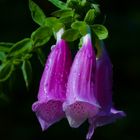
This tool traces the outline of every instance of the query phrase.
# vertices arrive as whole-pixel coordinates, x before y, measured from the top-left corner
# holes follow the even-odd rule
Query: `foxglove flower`
[[[97,57],[96,64],[96,76],[95,80],[96,90],[96,98],[98,101],[101,107],[99,113],[95,116],[89,119],[89,125],[90,123],[89,131],[87,135],[87,140],[90,140],[94,132],[94,129],[97,127],[102,126],[113,122],[118,118],[120,118],[126,115],[125,114],[123,111],[119,111],[113,108],[112,103],[112,65],[108,55],[102,42],[101,47],[101,53],[99,57]]]
[[[63,29],[61,29],[57,34],[57,41],[56,45],[52,47],[52,50],[50,54],[46,63],[44,71],[41,79],[38,96],[38,101],[33,104],[32,106],[32,110],[35,112],[38,119],[42,128],[42,130],[45,130],[50,126],[56,122],[62,119],[65,115],[62,109],[62,104],[65,100],[66,94],[66,86],[69,73],[72,61],[71,56],[71,54],[67,44],[62,38],[61,40],[61,36],[63,32]]]
[[[77,128],[78,127],[88,118],[90,118],[96,115],[99,109],[99,106],[97,101],[95,97],[95,73],[96,57],[92,46],[90,34],[88,34],[83,37],[83,44],[82,46],[76,55],[72,66],[68,80],[66,96],[66,100],[63,105],[63,110],[64,110],[69,123],[71,127]]]

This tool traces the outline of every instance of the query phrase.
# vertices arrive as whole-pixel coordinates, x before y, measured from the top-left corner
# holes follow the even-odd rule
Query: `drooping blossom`
[[[100,107],[95,97],[95,72],[96,58],[95,53],[92,46],[91,38],[90,34],[88,34],[83,37],[83,42],[82,46],[76,55],[73,63],[72,66],[68,80],[67,86],[66,99],[66,100],[63,105],[63,110],[64,110],[70,126],[76,128],[80,126],[85,120],[94,116],[97,114]]]
[[[42,130],[45,130],[50,126],[56,122],[62,119],[65,115],[62,109],[62,105],[65,100],[66,94],[66,86],[70,69],[72,61],[71,56],[70,49],[69,51],[68,44],[62,38],[61,40],[61,36],[63,33],[63,29],[61,29],[57,34],[57,40],[56,45],[53,46],[50,54],[46,62],[45,68],[41,79],[40,84],[38,95],[38,101],[33,104],[32,106],[32,110],[35,112],[38,119],[42,128]]]
[[[112,105],[112,65],[109,57],[105,48],[103,44],[103,42],[102,41],[100,46],[99,46],[101,50],[99,57],[97,57],[96,62],[96,76],[95,80],[96,94],[96,98],[98,101],[101,107],[99,113],[95,116],[89,119],[89,125],[90,123],[89,131],[87,135],[87,140],[90,140],[94,132],[94,129],[97,127],[105,125],[113,122],[117,119],[122,117],[126,115],[125,114],[123,111],[116,110]]]

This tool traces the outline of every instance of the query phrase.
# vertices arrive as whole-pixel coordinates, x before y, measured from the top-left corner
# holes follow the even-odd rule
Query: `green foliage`
[[[80,9],[79,1],[77,0],[67,0],[67,4],[66,2],[67,6],[68,7],[72,9],[75,9],[77,11],[79,9]]]
[[[97,36],[99,40],[102,40],[107,38],[108,36],[108,31],[105,26],[99,24],[95,24],[92,26],[91,27],[93,31]]]
[[[78,30],[84,26],[86,26],[86,23],[83,21],[76,21],[72,23],[71,26],[73,29],[77,29]]]
[[[62,28],[64,28],[64,24],[59,22],[57,22],[57,24],[56,22],[52,28],[54,32],[54,34],[60,30]]]
[[[0,52],[3,52],[8,53],[10,49],[13,45],[15,43],[2,42],[0,42]]]
[[[82,45],[82,37],[88,33],[92,34],[92,39],[93,43],[96,43],[95,39],[101,40],[107,38],[108,34],[107,28],[102,25],[98,24],[97,24],[95,19],[99,14],[100,12],[99,5],[93,1],[81,0],[67,0],[66,3],[61,1],[62,0],[49,0],[53,5],[57,7],[57,10],[46,16],[42,9],[32,0],[29,0],[29,10],[30,8],[32,18],[39,26],[36,30],[32,32],[30,38],[25,38],[15,43],[9,43],[1,42],[0,45],[0,84],[5,83],[8,78],[12,75],[13,77],[17,74],[14,74],[14,70],[20,68],[20,70],[22,70],[24,80],[27,88],[29,88],[30,82],[31,84],[32,75],[32,71],[33,69],[30,60],[33,56],[37,56],[39,60],[43,67],[45,63],[46,57],[41,47],[49,43],[51,48],[52,39],[55,39],[56,33],[62,28],[65,30],[62,36],[62,38],[69,42],[73,42],[73,47],[78,45],[78,40],[79,42],[79,47],[83,46]],[[56,43],[56,40],[54,40],[53,45],[55,41]],[[51,36],[54,35],[54,37]],[[36,53],[36,55],[33,54]]]
[[[83,36],[90,32],[88,24],[87,24],[83,21],[78,21],[74,22],[71,26],[73,29],[77,29],[82,36]]]
[[[92,25],[94,21],[96,16],[95,15],[95,11],[96,13],[95,9],[90,9],[87,13],[84,19],[85,22],[91,25]]]
[[[80,36],[80,34],[78,30],[73,29],[70,29],[66,30],[62,36],[62,38],[66,40],[67,41],[73,41],[77,40]]]
[[[31,64],[29,60],[24,60],[22,64],[22,67],[21,67],[24,79],[27,89],[28,89],[31,82],[32,72],[32,68]]]
[[[74,18],[70,16],[66,17],[63,17],[59,19],[60,22],[64,25],[66,26],[64,27],[69,27],[72,23],[74,20]]]
[[[58,19],[55,17],[49,17],[45,19],[45,26],[47,26],[51,28],[53,28],[53,27],[57,22],[58,24]]]
[[[43,26],[41,27],[40,27],[35,31],[32,33],[31,38],[33,42],[33,46],[36,47],[42,46],[43,45],[47,43],[51,37],[52,33],[51,27],[50,29],[48,26]]]
[[[6,56],[4,52],[0,52],[0,61],[4,61],[4,60]]]
[[[72,16],[73,18],[74,14],[74,11],[70,9],[65,9],[63,10],[59,10],[52,13],[51,15],[57,17],[67,17]]]
[[[80,29],[79,27],[80,34],[84,36],[85,35],[88,33],[90,33],[89,25],[84,25],[86,26],[82,26]]]
[[[9,61],[7,61],[7,62],[2,64],[0,68],[0,82],[3,82],[7,80],[11,75],[14,69],[14,65]]]
[[[44,13],[40,7],[35,3],[31,0],[29,0],[29,6],[31,13],[31,15],[34,21],[41,26],[42,25],[44,25],[45,19],[46,17]]]
[[[55,5],[57,7],[63,10],[63,9],[67,9],[67,7],[65,3],[59,0],[47,0],[49,1]]]
[[[82,47],[83,42],[83,38],[81,37],[78,45],[79,49]]]
[[[30,52],[32,49],[32,42],[30,38],[26,38],[16,43],[10,48],[9,52],[9,56],[15,56],[22,55],[22,54]]]
[[[40,62],[44,68],[45,60],[45,56],[42,50],[43,49],[37,48],[36,51],[38,58],[40,61]]]
[[[99,16],[100,12],[99,4],[91,4],[91,8],[94,8],[97,16],[98,14]]]

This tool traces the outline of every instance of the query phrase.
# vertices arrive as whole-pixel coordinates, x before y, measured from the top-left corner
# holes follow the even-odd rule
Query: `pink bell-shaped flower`
[[[91,38],[90,34],[88,34],[83,37],[83,44],[82,46],[76,55],[73,63],[72,66],[68,80],[66,96],[66,100],[63,105],[63,110],[64,110],[70,126],[76,128],[80,126],[85,120],[94,116],[97,114],[100,107],[95,97],[95,72],[96,62],[96,58],[92,45]]]
[[[56,122],[62,119],[65,115],[62,108],[62,105],[65,100],[66,96],[66,86],[70,69],[72,61],[71,54],[70,49],[69,51],[68,44],[62,38],[61,40],[61,36],[63,33],[63,29],[61,29],[57,34],[57,43],[52,48],[52,50],[46,62],[45,68],[41,79],[40,84],[38,96],[38,101],[33,104],[32,106],[32,110],[35,112],[38,119],[42,128],[42,130],[45,130],[50,126]]]
[[[87,140],[90,140],[94,132],[94,129],[97,127],[105,125],[113,122],[117,119],[125,116],[125,113],[122,111],[117,110],[113,108],[112,103],[112,65],[109,57],[107,53],[103,44],[103,42],[101,42],[100,46],[101,52],[99,56],[96,60],[96,76],[95,80],[96,92],[96,98],[98,101],[101,107],[99,113],[95,116],[91,118],[89,118],[89,125],[90,123],[89,131],[87,135]]]

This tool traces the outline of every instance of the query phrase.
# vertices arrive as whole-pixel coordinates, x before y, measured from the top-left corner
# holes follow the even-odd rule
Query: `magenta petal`
[[[78,52],[75,57],[70,73],[67,86],[66,99],[66,100],[63,105],[63,108],[66,114],[66,116],[68,120],[71,127],[78,127],[88,118],[96,115],[99,109],[99,106],[94,95],[95,91],[95,79],[94,75],[95,67],[96,60],[91,41],[90,35],[88,33],[83,39],[83,45],[81,49]]]
[[[96,63],[96,83],[95,81],[96,85],[96,97],[102,109],[102,110],[106,111],[110,111],[110,110],[112,106],[112,82],[113,84],[112,77],[112,65],[109,57],[107,53],[103,44],[101,44],[101,54],[99,58],[97,58]]]
[[[94,121],[94,126],[98,127],[101,126],[112,123],[112,122],[117,121],[115,120],[121,118],[125,116],[125,113],[122,111],[116,110],[112,108],[111,109],[110,113],[106,114],[98,115],[96,119]]]
[[[72,104],[64,104],[63,109],[65,110],[66,116],[69,122],[70,126],[76,128],[78,127],[88,118],[96,115],[98,111],[98,107],[95,105],[93,105],[89,103],[82,101],[82,102],[77,100]]]
[[[36,111],[36,115],[39,121],[43,131],[44,130],[45,130],[54,123],[60,120],[64,117],[64,112],[62,110],[62,103],[61,101],[57,101],[51,100],[47,102],[37,102],[33,104],[33,108],[32,108],[35,113]]]
[[[90,140],[92,137],[94,133],[94,129],[98,127],[102,127],[101,126],[109,124],[116,121],[116,120],[125,116],[126,116],[124,112],[122,111],[116,110],[113,108],[111,108],[110,113],[105,113],[107,114],[103,113],[100,113],[96,116],[92,118],[89,119],[89,123],[90,127],[89,125],[89,130],[86,137],[86,140]]]
[[[92,136],[93,136],[95,127],[93,121],[93,119],[89,119],[89,128],[88,132],[86,136],[86,140],[91,140]]]
[[[65,116],[65,115],[62,109],[62,105],[66,97],[66,86],[70,69],[72,61],[70,51],[66,42],[60,38],[60,34],[59,36],[56,45],[53,47],[51,52],[46,63],[44,71],[41,79],[38,96],[38,101],[33,104],[32,106],[32,110],[35,112],[38,119],[40,123],[43,130],[47,129],[48,127],[61,119]]]
[[[100,111],[97,115],[89,119],[89,124],[90,124],[88,133],[87,134],[87,140],[90,140],[94,132],[94,130],[97,126],[98,127],[114,122],[116,119],[121,118],[125,116],[125,113],[122,111],[115,110],[112,106],[112,65],[110,61],[109,57],[102,43],[101,50],[101,54],[99,58],[97,58],[96,65],[96,83],[95,81],[96,89],[96,97],[100,105],[101,106]]]

